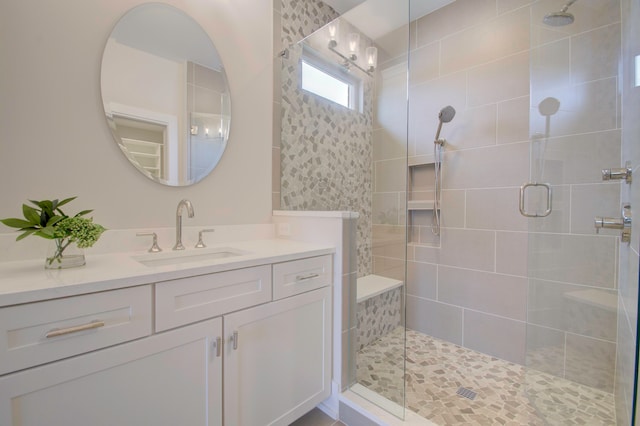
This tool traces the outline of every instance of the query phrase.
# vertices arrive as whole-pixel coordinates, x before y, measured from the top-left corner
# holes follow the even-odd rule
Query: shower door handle
[[[521,214],[526,217],[544,217],[548,216],[552,211],[552,189],[550,184],[544,183],[531,182],[523,184],[520,188],[519,197],[519,210]],[[525,205],[525,194],[528,187],[542,187],[546,189],[547,193],[547,205],[545,210],[542,214],[534,213],[527,213]]]

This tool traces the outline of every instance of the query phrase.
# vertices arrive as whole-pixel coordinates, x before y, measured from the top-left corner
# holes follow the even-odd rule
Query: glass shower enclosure
[[[281,208],[296,210],[350,210],[358,213],[356,251],[349,256],[358,274],[349,287],[347,373],[348,388],[400,418],[418,415],[437,424],[591,424],[632,425],[635,418],[639,240],[630,212],[640,204],[640,186],[632,180],[640,160],[640,77],[639,4],[631,0],[454,0],[367,0],[344,12],[338,1],[317,2],[283,2],[283,17],[296,17],[282,26],[291,56],[282,65]],[[348,100],[340,105],[302,87],[301,64],[305,62],[345,83]],[[372,46],[376,48],[375,65],[370,64]]]

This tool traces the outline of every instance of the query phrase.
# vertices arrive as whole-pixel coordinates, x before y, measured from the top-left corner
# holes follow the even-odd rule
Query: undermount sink
[[[175,252],[154,253],[136,256],[132,256],[132,258],[143,265],[151,267],[155,266],[174,265],[223,259],[240,256],[248,254],[248,252],[228,247],[216,248]]]

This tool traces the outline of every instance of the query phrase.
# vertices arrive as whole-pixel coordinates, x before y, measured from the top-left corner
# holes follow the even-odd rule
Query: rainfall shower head
[[[574,23],[574,17],[571,13],[563,12],[554,12],[546,15],[543,19],[544,24],[556,27],[568,25]]]
[[[457,111],[453,107],[449,105],[441,109],[438,116],[439,120],[439,124],[435,138],[435,142],[438,143],[441,130],[443,123],[449,123],[454,117]]]
[[[572,14],[567,12],[568,8],[578,0],[569,0],[562,8],[560,11],[547,14],[543,19],[543,23],[547,25],[556,27],[568,25],[573,23],[575,18]]]

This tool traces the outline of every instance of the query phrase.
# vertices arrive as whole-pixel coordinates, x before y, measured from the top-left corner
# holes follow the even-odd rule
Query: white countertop
[[[359,218],[359,213],[350,211],[315,211],[293,210],[275,210],[271,213],[276,217],[303,217],[326,218],[340,218],[347,219],[352,218],[356,219]]]
[[[44,259],[0,263],[0,307],[133,286],[204,274],[281,262],[302,258],[335,253],[335,247],[281,239],[262,240],[234,242],[209,245],[206,249],[187,249],[179,255],[191,253],[196,254],[220,248],[230,248],[247,253],[237,256],[212,260],[203,260],[170,265],[146,266],[135,260],[134,256],[154,256],[144,251],[96,255],[86,254],[87,265],[81,267],[61,270],[44,270]],[[158,254],[166,256],[170,249]]]

